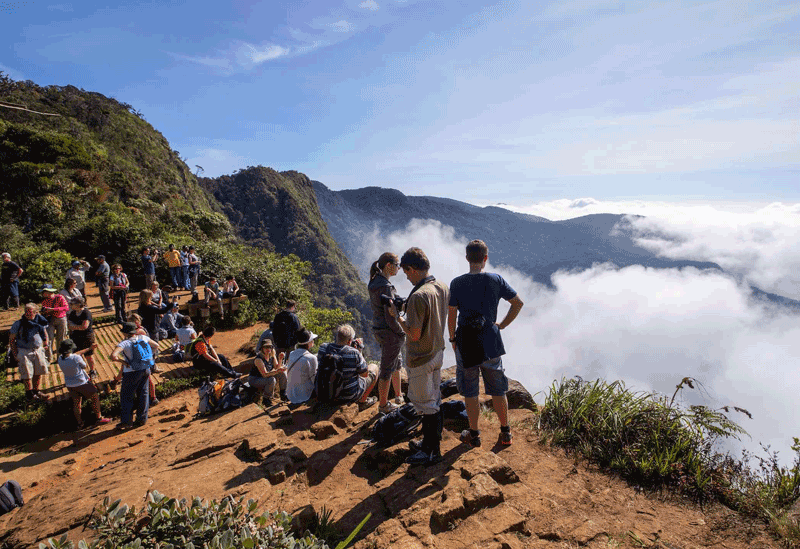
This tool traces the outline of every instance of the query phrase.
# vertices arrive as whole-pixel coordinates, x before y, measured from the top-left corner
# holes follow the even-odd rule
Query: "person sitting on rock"
[[[74,342],[70,339],[65,339],[60,343],[58,351],[58,364],[64,375],[64,383],[68,390],[73,403],[73,411],[78,429],[82,429],[84,425],[81,412],[83,398],[89,400],[96,417],[95,424],[104,424],[109,423],[110,419],[105,418],[101,415],[98,389],[84,371],[88,367],[82,355],[86,353],[89,349],[78,350]],[[91,349],[97,348],[96,342]]]
[[[171,339],[176,337],[177,331],[181,324],[184,315],[179,313],[179,304],[174,300],[171,305],[162,317],[159,325],[161,329],[167,331],[167,338]]]
[[[355,329],[349,324],[342,324],[335,329],[336,343],[326,343],[321,346],[317,355],[318,364],[322,364],[328,354],[335,354],[340,356],[342,360],[342,381],[336,399],[340,403],[348,403],[357,402],[361,411],[377,403],[377,397],[368,396],[376,384],[379,373],[379,367],[375,364],[367,364],[360,350],[363,346],[362,339],[355,339]]]
[[[241,293],[240,289],[233,275],[227,275],[225,281],[222,286],[222,298],[229,298],[238,297]]]
[[[209,373],[213,375],[218,373],[229,378],[237,378],[241,376],[232,368],[230,363],[226,357],[217,353],[211,344],[211,340],[217,331],[213,326],[208,326],[202,330],[202,334],[191,343],[189,353],[193,363],[193,367]]]
[[[287,368],[286,374],[287,378],[286,393],[291,404],[300,404],[309,400],[314,390],[318,361],[317,356],[310,352],[318,335],[304,328],[299,332],[297,347],[286,360]]]
[[[274,389],[277,378],[279,385],[281,399],[286,401],[286,369],[284,365],[284,357],[283,353],[276,355],[275,349],[273,343],[270,339],[265,339],[254,361],[247,379],[249,385],[257,390],[257,397],[262,398],[262,402],[266,407],[272,404],[272,397],[274,393]]]
[[[215,275],[211,275],[209,279],[205,284],[204,289],[204,303],[205,307],[208,307],[209,301],[213,299],[218,301],[220,312],[220,317],[224,319],[224,312],[222,300],[223,293]]]

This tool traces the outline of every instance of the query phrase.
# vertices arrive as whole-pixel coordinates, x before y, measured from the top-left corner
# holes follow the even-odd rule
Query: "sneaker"
[[[439,451],[430,452],[430,453],[423,450],[420,450],[408,457],[405,461],[411,465],[431,465],[439,462],[442,458]]]
[[[470,430],[466,429],[466,430],[462,431],[459,438],[461,442],[468,444],[473,447],[476,448],[481,446],[481,442],[480,435],[476,436],[473,436]]]
[[[33,395],[32,399],[39,401],[48,401],[50,397],[38,391],[36,391]]]
[[[399,406],[401,406],[405,404],[405,400],[403,396],[396,396],[393,402]]]
[[[115,427],[116,430],[122,431],[127,430],[133,427],[133,423],[129,423],[119,422]]]
[[[358,403],[359,411],[361,411],[365,410],[369,408],[377,403],[377,398],[373,396],[369,396],[365,401],[361,402]]]
[[[263,397],[262,400],[262,404],[265,408],[266,407],[272,406],[272,399],[269,397]]]
[[[509,432],[505,432],[501,431],[499,437],[498,442],[500,445],[507,446],[511,445],[512,443],[513,436],[509,430]]]
[[[91,380],[95,380],[95,379],[99,378],[99,373],[95,370],[91,370],[89,374]]]
[[[149,404],[150,406],[154,406],[160,403],[158,398],[151,398]]]
[[[389,414],[390,413],[399,408],[399,406],[391,402],[386,402],[388,403],[384,406],[380,406],[379,409],[379,413],[383,415]]]
[[[155,365],[151,367],[151,373],[158,374],[156,373],[160,373],[163,371],[156,365]]]
[[[103,417],[96,420],[95,423],[97,425],[107,424],[111,422],[111,420],[112,419]]]

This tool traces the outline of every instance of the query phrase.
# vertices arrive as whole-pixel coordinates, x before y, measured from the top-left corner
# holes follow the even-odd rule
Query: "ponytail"
[[[379,261],[377,260],[371,265],[370,270],[370,280],[374,278],[379,272],[381,272],[379,265]]]

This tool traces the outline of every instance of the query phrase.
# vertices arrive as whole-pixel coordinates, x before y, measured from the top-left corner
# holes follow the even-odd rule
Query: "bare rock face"
[[[315,437],[319,440],[324,440],[339,433],[338,432],[333,422],[327,421],[323,421],[312,425],[310,430]]]

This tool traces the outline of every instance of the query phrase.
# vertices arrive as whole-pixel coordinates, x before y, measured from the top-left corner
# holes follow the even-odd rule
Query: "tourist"
[[[93,327],[93,317],[91,311],[86,305],[86,301],[81,297],[75,297],[70,302],[70,312],[67,317],[67,325],[70,335],[70,339],[75,343],[77,350],[84,351],[83,355],[89,367],[89,374],[91,379],[96,379],[99,375],[95,369],[94,354],[94,346],[96,339]]]
[[[26,389],[26,397],[30,400],[48,400],[48,397],[39,391],[42,376],[48,373],[48,361],[44,350],[49,344],[47,332],[47,320],[39,312],[38,304],[28,303],[25,307],[23,317],[12,324],[9,334],[9,348],[17,360],[20,377]]]
[[[66,339],[59,344],[58,355],[58,364],[64,375],[64,382],[73,403],[73,412],[79,430],[85,426],[82,420],[82,402],[84,398],[90,401],[95,417],[95,424],[104,424],[110,422],[110,419],[104,418],[101,413],[98,391],[96,387],[84,371],[87,365],[82,355],[90,349],[77,350],[75,343],[70,339]],[[91,350],[98,346],[94,343]]]

